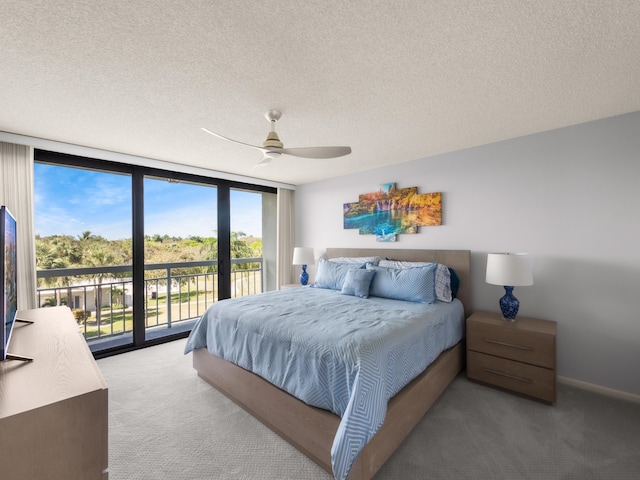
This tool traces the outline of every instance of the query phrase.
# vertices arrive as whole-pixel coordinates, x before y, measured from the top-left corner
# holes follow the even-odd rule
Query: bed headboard
[[[463,303],[465,311],[465,317],[468,317],[473,311],[471,286],[470,263],[470,250],[437,250],[415,249],[392,249],[354,248],[327,248],[325,258],[348,257],[378,256],[383,259],[387,258],[395,260],[412,261],[437,262],[454,269],[460,280],[460,285],[457,297]]]

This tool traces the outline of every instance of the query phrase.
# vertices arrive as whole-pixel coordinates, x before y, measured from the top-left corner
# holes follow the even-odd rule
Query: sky
[[[76,237],[87,231],[110,240],[131,238],[131,176],[37,163],[34,170],[35,212],[35,231],[39,236],[60,235],[70,235]],[[170,182],[146,177],[144,184],[145,198],[145,235],[165,235],[186,238],[190,236],[211,237],[217,234],[216,189],[209,186]],[[231,230],[262,238],[261,212],[262,208],[261,194],[236,190],[231,190]]]

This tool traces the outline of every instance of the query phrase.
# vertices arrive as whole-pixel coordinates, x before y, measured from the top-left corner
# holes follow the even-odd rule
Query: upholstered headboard
[[[327,248],[325,258],[378,256],[382,259],[387,258],[394,260],[413,261],[436,262],[440,263],[454,269],[460,280],[460,285],[457,296],[464,305],[465,313],[465,317],[468,317],[473,311],[471,286],[470,263],[470,250],[437,250],[415,249],[397,249],[349,248]]]

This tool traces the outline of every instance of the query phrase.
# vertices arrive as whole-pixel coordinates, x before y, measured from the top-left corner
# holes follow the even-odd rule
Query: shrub
[[[78,324],[81,324],[85,322],[91,316],[91,312],[86,310],[78,309],[76,309],[72,311],[74,317]]]

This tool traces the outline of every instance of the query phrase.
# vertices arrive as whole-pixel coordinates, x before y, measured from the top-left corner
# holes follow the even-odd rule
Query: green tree
[[[36,269],[45,270],[61,268],[67,268],[67,263],[65,259],[60,257],[57,250],[54,246],[42,242],[40,243],[36,243]],[[38,283],[41,283],[48,287],[53,287],[60,284],[61,278],[52,277],[48,278],[40,279]],[[55,304],[58,303],[56,297]]]
[[[104,249],[88,250],[85,260],[86,266],[95,267],[107,266],[114,265],[115,259],[114,255],[111,252]],[[106,273],[97,273],[90,276],[94,280],[96,315],[96,320],[100,326],[102,301],[102,282],[105,277],[110,277],[110,274]]]
[[[247,238],[245,232],[231,232],[230,238],[231,252],[231,258],[253,258],[253,250],[246,240]],[[239,270],[245,270],[255,268],[255,266],[251,264],[246,263],[239,265],[234,265],[234,269]]]
[[[218,260],[218,239],[215,237],[209,237],[204,240],[202,245],[200,248],[200,252],[203,260]],[[203,273],[213,273],[217,272],[217,267],[211,266],[203,267]]]
[[[78,239],[83,242],[85,242],[91,239],[93,236],[90,231],[85,231],[80,235],[78,235]]]

